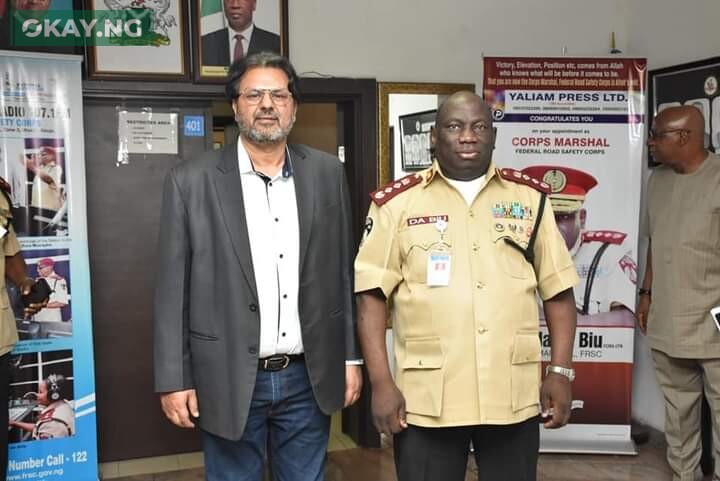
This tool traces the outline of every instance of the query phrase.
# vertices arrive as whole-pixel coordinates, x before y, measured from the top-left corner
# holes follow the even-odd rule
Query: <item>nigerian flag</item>
[[[200,0],[201,24],[201,36],[225,28],[223,6],[223,0]]]

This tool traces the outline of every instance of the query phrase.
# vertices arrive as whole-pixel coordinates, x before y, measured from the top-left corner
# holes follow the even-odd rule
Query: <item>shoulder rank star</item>
[[[420,175],[412,174],[391,182],[370,194],[371,199],[379,206],[383,205],[385,203],[400,193],[415,185],[419,184],[423,180]]]
[[[618,245],[623,243],[628,234],[616,231],[608,231],[602,230],[600,231],[589,231],[583,232],[582,237],[582,242],[593,242],[595,241],[605,243]]]
[[[509,181],[526,185],[544,193],[549,194],[551,193],[551,188],[549,184],[545,182],[532,177],[517,170],[506,168],[497,169],[497,172],[501,178]]]

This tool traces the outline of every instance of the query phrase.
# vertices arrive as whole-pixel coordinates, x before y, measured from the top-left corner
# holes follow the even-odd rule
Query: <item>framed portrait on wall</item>
[[[86,9],[95,11],[126,10],[134,18],[151,17],[153,31],[136,44],[125,38],[116,42],[110,41],[103,41],[87,47],[88,65],[88,78],[93,79],[189,80],[188,41],[185,28],[187,15],[185,2],[174,0],[156,0],[152,2],[134,2],[130,0],[86,0]]]
[[[649,112],[651,121],[660,112],[666,108],[675,106],[690,105],[699,109],[703,115],[705,120],[704,144],[707,149],[713,152],[720,152],[720,56],[708,59],[649,71]],[[648,164],[650,168],[657,165],[648,152]]]
[[[429,110],[425,111],[403,115],[399,117],[400,133],[400,149],[402,161],[402,169],[405,171],[412,171],[421,170],[429,167],[432,163],[432,155],[430,151],[430,133],[431,129],[434,125],[437,110]]]
[[[287,57],[289,53],[287,12],[288,8],[288,0],[199,0],[192,3],[193,9],[192,22],[195,81],[222,82],[226,75],[230,64],[235,60],[260,51],[270,51],[282,54]]]

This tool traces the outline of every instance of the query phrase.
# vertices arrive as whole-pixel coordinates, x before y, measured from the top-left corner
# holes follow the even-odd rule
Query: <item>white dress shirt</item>
[[[234,60],[234,54],[236,42],[235,36],[238,34],[242,35],[242,40],[243,52],[244,56],[248,56],[248,51],[249,45],[254,28],[254,24],[252,22],[249,27],[244,30],[239,32],[232,29],[229,25],[229,23],[227,27],[228,31],[228,36],[230,59],[231,64]]]
[[[270,178],[256,171],[241,140],[238,144],[239,167],[251,254],[256,283],[260,316],[260,336],[259,357],[264,358],[276,354],[298,354],[304,352],[298,310],[299,268],[299,232],[297,204],[291,158],[288,150],[283,167],[274,177]]]

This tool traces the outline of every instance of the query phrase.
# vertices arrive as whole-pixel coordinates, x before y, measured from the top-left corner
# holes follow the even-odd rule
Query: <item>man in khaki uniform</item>
[[[0,258],[0,303],[0,398],[7,407],[9,392],[9,363],[10,353],[18,339],[14,314],[11,308],[5,282],[6,277],[15,284],[23,295],[29,294],[35,281],[27,276],[27,268],[11,223],[12,216],[11,212],[10,189],[5,180],[0,178],[0,246],[4,254]],[[7,465],[7,436],[3,436],[0,445],[0,478],[5,476]],[[24,311],[26,316],[30,316],[40,310],[48,300],[44,303],[30,304]],[[8,408],[0,409],[0,425],[8,425]]]
[[[704,392],[713,413],[715,471],[713,479],[720,479],[720,430],[717,425],[720,414],[720,335],[710,315],[710,309],[720,305],[720,157],[705,150],[703,142],[704,120],[701,113],[693,106],[665,108],[655,119],[648,141],[648,148],[660,166],[653,172],[648,185],[648,209],[646,223],[650,240],[645,274],[636,311],[641,330],[646,333],[655,364],[657,377],[664,396],[666,409],[665,430],[668,447],[667,455],[674,481],[693,481],[701,456],[700,423],[701,399]]]
[[[474,93],[460,92],[450,97],[439,109],[431,138],[436,161],[428,170],[399,180],[373,193],[363,241],[355,263],[355,290],[358,295],[360,340],[373,391],[372,408],[375,427],[386,435],[395,434],[395,458],[399,481],[464,480],[470,440],[473,444],[481,480],[535,480],[538,445],[539,420],[551,429],[564,425],[569,417],[572,348],[576,318],[572,286],[579,282],[572,261],[544,197],[550,186],[512,169],[496,169],[491,160],[496,135],[488,106]],[[546,381],[540,386],[540,343],[536,291],[541,295],[552,338],[552,365]],[[386,300],[390,300],[397,368],[394,381],[390,373],[385,346]],[[538,419],[540,397],[544,419]]]

